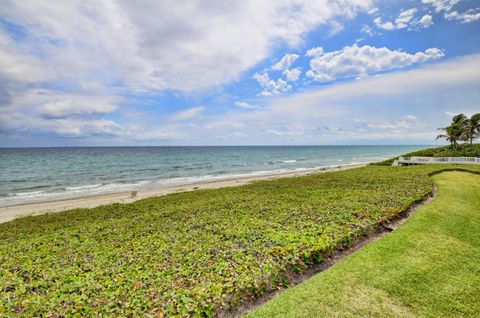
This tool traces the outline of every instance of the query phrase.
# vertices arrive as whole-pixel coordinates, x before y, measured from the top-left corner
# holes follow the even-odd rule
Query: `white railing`
[[[476,164],[480,165],[480,158],[476,157],[419,157],[414,156],[410,157],[400,157],[398,160],[398,164],[455,164]]]

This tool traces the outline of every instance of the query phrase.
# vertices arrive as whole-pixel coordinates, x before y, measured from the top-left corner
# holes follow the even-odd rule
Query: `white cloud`
[[[403,117],[407,120],[414,121],[418,121],[418,118],[416,116],[412,115],[407,115]]]
[[[386,30],[394,30],[395,28],[395,27],[392,22],[382,22],[381,18],[378,17],[374,19],[374,22],[377,27]]]
[[[321,47],[315,47],[317,48],[313,48],[309,49],[306,53],[306,56],[313,57],[320,56],[324,54],[324,49]]]
[[[52,74],[45,71],[42,66],[42,61],[35,56],[30,55],[15,47],[12,42],[0,27],[0,47],[2,48],[0,51],[0,78],[7,79],[11,81],[24,83],[26,84],[49,80],[53,78]]]
[[[280,93],[289,91],[291,89],[291,85],[287,84],[288,83],[281,79],[276,80],[278,81],[269,80],[271,81],[264,87],[264,91],[262,91],[261,95],[264,96],[279,95]]]
[[[201,128],[190,132],[187,141],[197,137],[203,144],[207,141],[231,144],[274,144],[365,143],[362,141],[374,141],[380,143],[386,143],[396,140],[400,142],[434,142],[438,127],[448,123],[444,111],[460,110],[471,113],[476,110],[476,103],[480,98],[480,74],[477,70],[480,66],[480,54],[427,65],[416,69],[385,74],[380,77],[369,77],[354,81],[339,83],[300,93],[268,99],[266,105],[247,112],[233,108],[225,114],[204,116],[208,131]],[[353,118],[368,118],[369,121],[355,122]],[[367,124],[384,125],[383,128],[372,128]],[[214,140],[212,136],[222,136]]]
[[[407,132],[407,131],[419,126],[419,122],[416,116],[410,115],[406,115],[399,119],[394,122],[376,122],[372,123],[367,121],[363,123],[368,127],[374,129],[384,130],[403,131]]]
[[[122,101],[122,99],[116,96],[100,95],[90,94],[92,95],[71,94],[45,89],[30,89],[17,94],[11,97],[10,103],[3,108],[3,112],[20,111],[36,114],[36,116],[44,116],[57,118],[64,117],[71,115],[77,115],[102,114],[114,112]]]
[[[37,134],[49,132],[82,138],[89,136],[105,136],[111,142],[117,138],[121,140],[158,140],[194,144],[218,143],[225,144],[279,144],[362,143],[369,140],[380,143],[395,140],[402,142],[433,142],[438,127],[448,124],[449,119],[444,113],[448,111],[469,113],[478,112],[477,102],[480,98],[479,84],[480,80],[480,54],[423,66],[417,69],[384,74],[380,77],[369,77],[358,80],[334,84],[313,90],[268,100],[266,105],[248,112],[232,107],[227,113],[214,115],[204,114],[198,118],[197,125],[189,125],[184,122],[168,122],[152,128],[142,122],[139,126],[118,123],[111,119],[95,119],[94,124],[87,125],[90,120],[74,119],[47,119],[37,116],[29,116],[23,112],[16,112],[14,108],[0,112],[0,127],[5,131],[30,131]],[[370,128],[367,124],[380,125],[394,125],[389,128]],[[353,118],[368,118],[368,121],[357,122]],[[410,124],[409,128],[403,128],[402,120]],[[416,117],[419,125],[413,124]]]
[[[472,112],[472,102],[480,98],[478,87],[480,75],[476,70],[480,67],[480,54],[468,57],[426,66],[418,69],[387,74],[381,77],[371,77],[356,81],[333,85],[310,92],[296,94],[272,101],[269,111],[259,114],[251,113],[252,118],[264,118],[277,124],[268,127],[274,130],[281,131],[278,126],[297,123],[305,127],[323,125],[345,129],[340,130],[328,129],[330,135],[323,141],[371,139],[429,140],[433,142],[437,128],[442,119],[442,109],[448,109],[453,106],[466,112]],[[358,116],[371,116],[372,112],[376,114],[377,122],[366,122],[367,126],[351,130],[347,130],[353,123],[345,123],[345,113],[351,118]],[[399,109],[410,112],[395,120],[389,117],[392,109]],[[319,141],[324,140],[317,136],[312,139]],[[306,135],[300,140],[309,140]],[[319,132],[308,132],[314,135]]]
[[[480,6],[474,9],[470,9],[465,12],[460,13],[454,9],[453,11],[454,6],[460,2],[460,0],[422,0],[423,3],[430,5],[434,7],[436,13],[444,12],[444,16],[446,20],[456,20],[462,23],[469,23],[474,22],[480,19]]]
[[[235,105],[236,107],[244,109],[257,109],[260,107],[244,102],[236,102]]]
[[[0,126],[9,133],[18,134],[30,133],[37,134],[53,134],[56,136],[72,138],[88,138],[89,141],[93,138],[107,138],[110,142],[113,140],[130,140],[134,141],[141,140],[160,140],[165,141],[180,140],[186,136],[180,132],[185,127],[162,125],[162,127],[147,127],[128,124],[120,124],[112,120],[103,118],[96,119],[76,117],[77,118],[46,118],[39,116],[33,116],[30,114],[13,110],[8,112],[0,112]]]
[[[433,21],[432,16],[427,14],[428,15],[424,15],[419,21],[419,24],[423,26],[425,28],[427,28],[433,25]]]
[[[268,73],[264,72],[265,73],[255,73],[253,76],[253,77],[262,87],[267,85],[270,81],[270,77],[269,77]]]
[[[118,96],[154,93],[169,89],[190,93],[238,79],[239,75],[267,58],[278,44],[293,48],[302,47],[305,34],[323,25],[327,32],[337,18],[345,21],[371,9],[372,0],[324,0],[300,2],[296,0],[248,0],[237,2],[219,3],[211,0],[163,1],[142,1],[142,5],[129,1],[66,1],[52,5],[42,0],[22,1],[6,0],[1,3],[2,19],[9,21],[20,34],[17,38],[10,30],[0,26],[0,102],[3,115],[22,114],[15,108],[20,97],[30,94],[32,89],[61,86],[63,92],[50,93],[22,104],[23,116],[43,116],[42,121],[31,120],[43,128],[59,125],[58,121],[44,122],[50,117],[80,121],[82,115],[96,121],[100,115],[116,111],[120,116],[126,106]],[[263,95],[275,95],[289,90],[291,86],[284,79],[270,80],[264,86]],[[171,119],[180,120],[201,111],[197,109],[174,115]],[[293,81],[297,72],[291,69],[288,77]],[[83,124],[74,127],[88,127]]]
[[[110,96],[98,96],[90,95],[86,96],[78,95],[56,94],[49,94],[42,96],[36,96],[37,101],[44,99],[45,103],[38,109],[41,114],[53,117],[64,117],[73,114],[85,114],[106,113],[110,113],[117,110],[119,98]]]
[[[307,72],[307,76],[322,82],[332,81],[339,78],[344,78],[361,77],[380,72],[403,68],[415,64],[438,59],[444,56],[443,52],[436,48],[430,48],[423,52],[419,52],[412,54],[397,50],[391,50],[387,48],[378,48],[367,45],[360,47],[355,44],[352,46],[348,46],[338,51],[328,52],[313,58],[310,62],[311,69]]]
[[[262,96],[267,96],[278,95],[283,92],[287,92],[293,87],[284,80],[280,78],[275,81],[271,79],[267,73],[255,73],[252,77],[257,80],[257,81],[264,90],[259,94]]]
[[[294,63],[301,55],[295,54],[285,54],[278,62],[273,65],[270,69],[274,71],[282,71],[282,73],[285,77],[285,79],[279,78],[276,80],[271,79],[269,75],[265,69],[262,73],[254,73],[253,78],[257,80],[257,81],[264,90],[258,95],[265,96],[279,95],[283,92],[289,91],[293,87],[287,82],[293,82],[297,81],[300,77],[301,72],[299,68],[295,68],[291,69],[290,68]]]
[[[181,121],[194,118],[200,115],[205,109],[204,107],[200,106],[198,107],[193,107],[186,110],[177,112],[172,115],[170,119],[177,121]]]
[[[55,74],[59,76],[88,82],[90,71],[95,71],[97,75],[108,77],[109,81],[120,80],[135,90],[155,90],[172,89],[186,91],[196,90],[231,81],[241,73],[268,57],[272,46],[279,42],[294,47],[302,44],[303,36],[309,31],[322,25],[329,26],[336,18],[351,19],[360,11],[369,11],[372,1],[348,0],[329,1],[325,0],[299,2],[295,0],[267,0],[263,1],[249,0],[220,4],[209,0],[197,1],[145,1],[141,4],[129,1],[93,1],[80,4],[74,1],[58,3],[54,6],[42,1],[2,1],[2,13],[4,17],[23,27],[31,50],[28,55],[28,64],[36,65],[35,54],[43,55],[42,68],[44,74]],[[7,73],[9,78],[26,77],[27,69],[10,70],[13,55],[9,53],[9,59],[0,58],[0,69]],[[19,44],[11,41],[6,51],[13,51]],[[32,71],[32,75],[42,73]]]
[[[301,130],[290,129],[289,127],[283,127],[283,129],[281,130],[272,129],[268,129],[264,131],[266,135],[283,136],[281,137],[290,136],[300,136],[304,135],[304,132]]]
[[[444,112],[444,114],[451,118],[459,114],[463,114],[467,116],[468,117],[470,117],[475,114],[479,112],[478,111],[477,109],[473,110],[463,109],[457,109],[455,112],[447,111]]]
[[[463,13],[459,13],[456,11],[446,12],[444,17],[448,20],[457,20],[461,22],[462,23],[470,23],[475,21],[480,20],[480,8],[476,8],[478,9],[471,9]]]
[[[55,132],[62,136],[75,137],[83,137],[95,135],[111,135],[113,136],[118,134],[118,132],[122,130],[122,127],[113,121],[109,120],[102,119],[96,120],[92,120],[84,121],[86,120],[64,119],[57,119],[55,121],[57,125],[55,129]]]
[[[283,73],[288,81],[297,81],[299,78],[301,74],[301,72],[299,68],[296,68],[292,69],[288,69],[283,72]]]
[[[433,6],[435,10],[437,13],[443,11],[450,11],[456,4],[460,2],[460,0],[422,0],[422,3],[427,4]]]
[[[406,28],[409,25],[413,18],[415,13],[417,12],[417,9],[415,8],[410,8],[412,9],[403,10],[395,20],[397,30],[398,29]]]
[[[285,54],[282,58],[282,59],[272,66],[272,70],[284,71],[285,70],[289,69],[294,62],[299,58],[299,55],[297,54]]]
[[[415,18],[415,14],[418,12],[418,8],[411,8],[400,12],[394,22],[388,21],[384,23],[380,17],[375,18],[374,21],[375,24],[378,28],[389,31],[402,29],[415,30],[420,25],[425,28],[427,28],[433,25],[432,16],[426,14],[421,19]],[[366,29],[366,33],[370,32]]]

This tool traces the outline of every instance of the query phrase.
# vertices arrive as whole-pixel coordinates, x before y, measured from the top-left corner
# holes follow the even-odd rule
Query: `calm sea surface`
[[[0,206],[104,193],[166,187],[171,185],[186,184],[200,181],[229,178],[237,176],[260,175],[275,172],[283,172],[356,163],[376,161],[424,148],[424,146],[259,146],[246,147],[121,147],[63,148],[28,148],[16,149],[0,148]]]

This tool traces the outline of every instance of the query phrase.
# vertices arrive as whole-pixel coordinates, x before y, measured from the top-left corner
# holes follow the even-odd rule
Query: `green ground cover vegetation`
[[[180,193],[140,200],[130,204],[113,204],[90,209],[81,209],[22,218],[0,225],[0,316],[149,316],[212,316],[221,309],[236,306],[239,302],[252,299],[270,290],[288,284],[288,273],[301,271],[313,263],[321,262],[331,252],[351,245],[354,240],[380,224],[392,220],[430,192],[434,183],[428,174],[445,168],[440,166],[387,167],[369,166],[346,171],[258,182],[238,187]]]
[[[461,172],[444,172],[433,177],[438,189],[437,197],[431,202],[423,206],[400,227],[395,231],[352,254],[330,268],[295,287],[287,290],[249,315],[248,317],[383,317],[479,317],[480,305],[480,176]]]

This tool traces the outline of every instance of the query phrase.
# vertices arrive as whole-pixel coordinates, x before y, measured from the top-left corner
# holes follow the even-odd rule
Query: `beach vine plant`
[[[300,272],[313,264],[322,262],[332,253],[352,245],[355,239],[397,217],[432,190],[433,183],[428,174],[444,168],[439,166],[393,167],[370,166],[346,171],[258,182],[244,186],[180,193],[140,200],[129,204],[113,204],[90,209],[82,209],[22,218],[0,225],[0,317],[26,317],[145,316],[149,317],[178,316],[210,317],[271,291],[288,285],[291,273]]]

